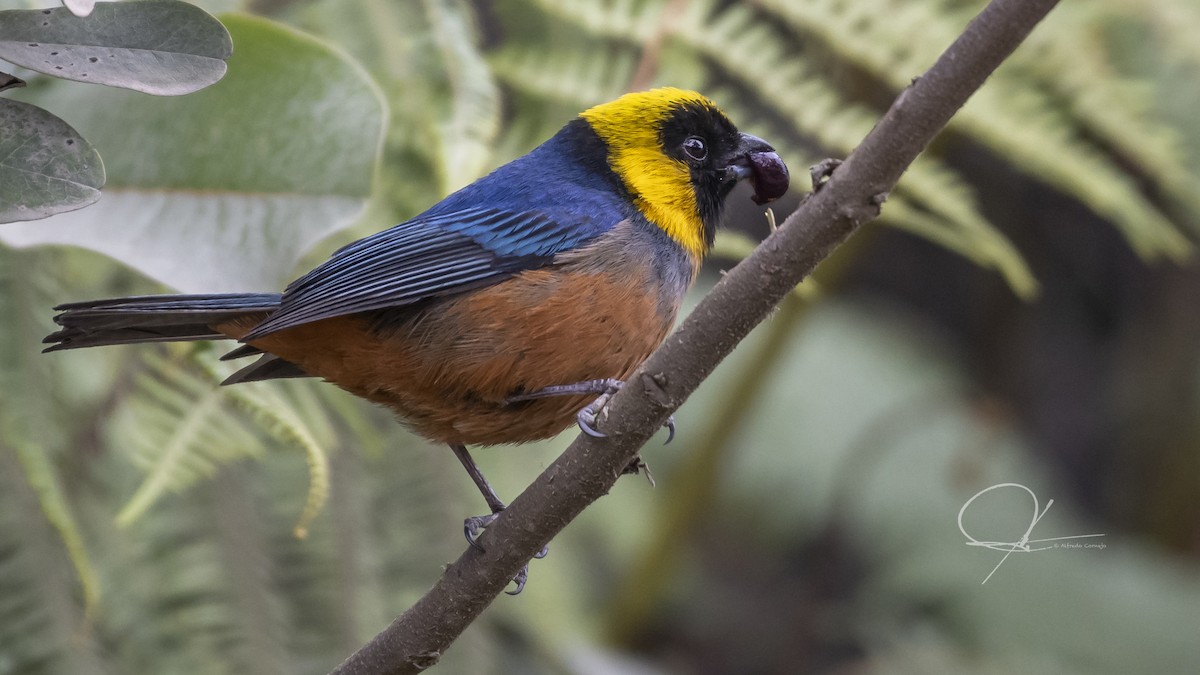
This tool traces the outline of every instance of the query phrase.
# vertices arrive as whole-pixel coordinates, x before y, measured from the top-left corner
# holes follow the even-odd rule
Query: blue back
[[[426,299],[489,285],[521,271],[548,265],[557,253],[580,247],[609,231],[625,218],[643,222],[622,183],[607,163],[607,148],[584,120],[576,119],[539,147],[456,192],[415,218],[336,250],[330,259],[287,287],[278,311],[242,340],[248,340],[289,327],[336,316],[404,306]]]
[[[491,208],[518,213],[536,211],[558,223],[558,228],[544,240],[545,252],[571,249],[607,231],[624,219],[638,215],[623,184],[607,163],[607,149],[583,119],[576,119],[553,137],[526,155],[500,167],[487,176],[452,194],[415,219],[452,213],[478,207],[485,204]],[[499,254],[509,253],[507,246],[511,243],[514,252],[522,247],[524,238],[519,231],[498,239],[490,226],[481,226],[465,221],[452,229],[470,236],[491,242]]]

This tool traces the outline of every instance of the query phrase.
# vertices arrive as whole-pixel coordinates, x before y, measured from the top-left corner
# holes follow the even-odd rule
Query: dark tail
[[[279,307],[281,295],[259,293],[253,294],[182,295],[142,296],[64,304],[54,308],[61,313],[53,318],[63,328],[47,337],[42,341],[50,344],[46,352],[96,346],[133,343],[224,339],[229,336],[215,331],[212,326],[256,312],[270,313]]]

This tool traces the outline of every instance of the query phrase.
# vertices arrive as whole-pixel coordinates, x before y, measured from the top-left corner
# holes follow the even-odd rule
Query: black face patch
[[[690,101],[677,106],[662,125],[659,136],[665,154],[687,164],[691,171],[691,179],[697,196],[699,215],[704,225],[706,243],[711,245],[721,215],[724,199],[736,182],[727,179],[725,170],[740,141],[738,130],[722,113],[711,107]]]

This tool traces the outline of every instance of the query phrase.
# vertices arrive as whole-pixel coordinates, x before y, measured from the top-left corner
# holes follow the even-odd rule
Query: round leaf
[[[100,199],[100,188],[105,182],[104,166],[96,150],[67,123],[50,113],[33,105],[0,98],[0,223],[41,219],[56,213],[78,209]]]
[[[76,16],[83,17],[87,16],[93,11],[95,4],[95,0],[63,0],[63,4]]]
[[[66,8],[35,10],[9,10],[0,12],[0,59],[40,72],[67,79],[127,88],[158,95],[186,94],[211,85],[224,75],[232,47],[229,34],[219,21],[201,9],[178,0],[143,0],[136,2],[109,2],[97,4],[89,16],[75,16]]]
[[[103,152],[110,177],[104,199],[94,207],[54,218],[35,228],[20,224],[0,229],[0,239],[17,246],[51,243],[73,244],[105,253],[179,290],[194,292],[278,289],[292,274],[297,261],[315,242],[353,222],[368,198],[383,136],[384,108],[379,94],[364,72],[340,53],[310,37],[268,21],[240,15],[222,15],[238,46],[227,77],[211,88],[183,98],[154,98],[114,89],[86,88],[55,81],[19,92],[54,110],[73,111],[72,120]]]

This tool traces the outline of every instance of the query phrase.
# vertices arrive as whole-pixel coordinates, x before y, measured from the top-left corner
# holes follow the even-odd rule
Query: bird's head
[[[739,180],[749,178],[755,187],[755,201],[762,204],[780,197],[788,189],[788,170],[772,147],[760,138],[740,132],[711,100],[695,92],[672,88],[665,88],[627,94],[613,101],[593,107],[581,114],[607,147],[609,165],[626,186],[640,211],[692,255],[700,258],[710,249],[721,215],[724,199]]]

